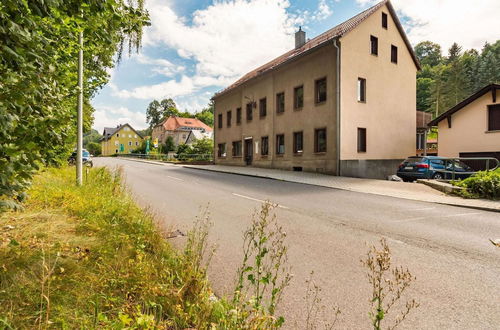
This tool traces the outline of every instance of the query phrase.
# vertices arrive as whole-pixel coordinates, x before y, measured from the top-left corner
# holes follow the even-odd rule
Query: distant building
[[[500,160],[500,84],[491,84],[481,89],[469,97],[431,121],[428,125],[438,127],[439,156],[448,157],[494,157]]]
[[[213,129],[201,121],[195,118],[191,118],[173,117],[173,116],[166,119],[161,123],[153,128],[152,133],[152,140],[158,139],[159,143],[165,143],[168,136],[172,136],[175,146],[186,143],[188,137],[191,131],[198,131],[203,134],[208,133],[212,133]]]
[[[102,155],[105,156],[124,153],[125,154],[130,153],[141,145],[143,139],[141,135],[127,123],[127,124],[120,125],[114,128],[104,128],[102,136],[100,140],[102,151]]]
[[[417,128],[416,143],[416,155],[420,156],[425,155],[432,155],[436,156],[438,152],[437,145],[437,139],[429,139],[428,137],[429,129],[428,125],[432,118],[432,113],[417,110],[417,114],[416,118],[417,120],[416,124]]]
[[[350,19],[308,41],[303,30],[299,30],[295,36],[295,48],[243,76],[237,81],[214,96],[215,110],[215,164],[265,167],[302,171],[321,172],[345,176],[383,178],[393,173],[403,159],[415,153],[415,136],[416,72],[420,67],[411,45],[390,1],[384,0]]]
[[[203,132],[199,130],[192,130],[188,135],[187,140],[186,138],[185,144],[191,145],[192,144],[199,140],[206,139],[213,139],[213,131],[207,132]]]

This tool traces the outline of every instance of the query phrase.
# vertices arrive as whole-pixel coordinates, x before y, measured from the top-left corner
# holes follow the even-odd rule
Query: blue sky
[[[231,83],[250,70],[293,48],[293,34],[301,25],[308,38],[312,38],[351,17],[378,1],[372,0],[146,0],[146,6],[151,16],[152,26],[145,29],[141,53],[124,58],[120,64],[110,72],[111,80],[91,103],[96,107],[94,127],[101,132],[104,126],[114,126],[127,122],[137,129],[146,128],[145,111],[150,101],[170,97],[175,100],[180,110],[198,111],[204,108],[213,94]],[[497,15],[500,10],[500,0],[392,0],[413,45],[423,40],[430,40],[440,43],[445,50],[455,40],[466,48],[479,48],[487,41],[493,42],[499,37],[500,25]]]

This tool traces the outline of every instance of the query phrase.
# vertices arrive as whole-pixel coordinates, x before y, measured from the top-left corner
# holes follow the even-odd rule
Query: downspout
[[[341,144],[340,142],[341,138],[341,124],[340,119],[341,121],[340,106],[340,49],[339,45],[337,41],[339,39],[334,39],[333,44],[336,49],[336,164],[337,162],[336,171],[336,175],[339,176],[341,175],[341,158],[340,160],[341,154],[340,150]]]

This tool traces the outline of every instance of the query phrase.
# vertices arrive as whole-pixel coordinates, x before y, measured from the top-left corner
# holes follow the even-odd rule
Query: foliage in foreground
[[[128,43],[129,49],[140,47],[142,28],[149,23],[143,0],[55,0],[1,0],[0,6],[0,207],[12,207],[24,199],[26,190],[34,173],[42,166],[59,161],[75,143],[77,88],[77,57],[79,49],[78,36],[81,30],[84,34],[84,129],[89,130],[93,111],[89,101],[107,81],[109,76],[106,70],[114,66],[115,53],[120,58],[124,44]]]
[[[481,171],[466,179],[459,181],[452,182],[455,185],[461,187],[466,188],[466,191],[459,192],[460,195],[467,198],[484,198],[496,200],[500,199],[500,169],[496,169],[495,171]]]
[[[144,213],[131,199],[121,186],[119,176],[102,169],[93,169],[89,172],[84,187],[73,186],[74,174],[72,169],[67,168],[60,170],[51,169],[36,177],[25,212],[7,212],[1,217],[0,246],[0,318],[14,327],[25,328],[43,327],[92,328],[154,327],[163,328],[207,328],[225,314],[223,304],[211,302],[212,293],[208,286],[204,268],[201,264],[200,246],[195,239],[189,239],[185,249],[179,253],[173,250],[158,231],[150,216]],[[190,237],[200,237],[196,230],[190,233]]]

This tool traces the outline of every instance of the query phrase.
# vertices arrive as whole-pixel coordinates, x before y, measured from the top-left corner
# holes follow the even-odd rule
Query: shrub
[[[461,181],[454,182],[455,185],[461,187],[466,188],[466,192],[459,193],[464,197],[475,198],[484,198],[493,199],[497,200],[500,199],[500,169],[496,169],[495,171],[481,171],[470,177]]]

